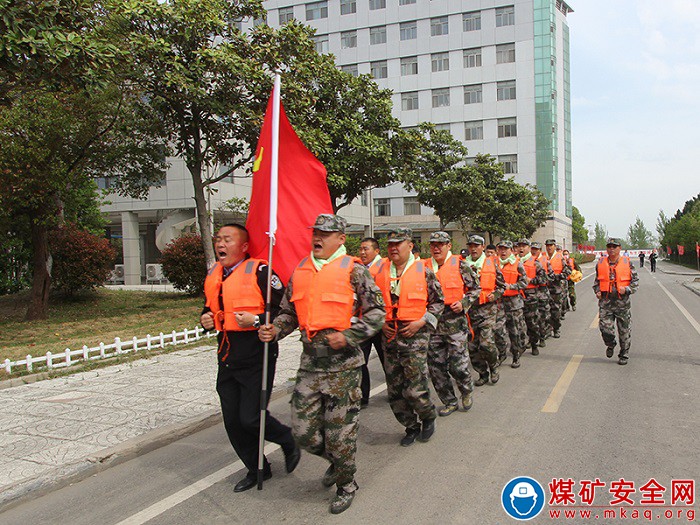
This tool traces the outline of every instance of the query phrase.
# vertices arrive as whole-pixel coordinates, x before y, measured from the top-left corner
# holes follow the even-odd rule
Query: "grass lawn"
[[[100,289],[94,293],[74,298],[52,296],[50,300],[49,319],[42,321],[24,322],[23,318],[29,301],[29,291],[7,296],[0,296],[0,364],[6,359],[15,360],[22,359],[28,354],[34,356],[45,355],[47,351],[58,354],[67,348],[78,349],[85,345],[89,347],[97,346],[101,342],[108,344],[114,342],[114,337],[119,337],[124,341],[144,337],[148,334],[154,335],[193,328],[198,324],[204,298],[187,296],[179,293],[167,293]],[[0,379],[6,374],[2,370]]]

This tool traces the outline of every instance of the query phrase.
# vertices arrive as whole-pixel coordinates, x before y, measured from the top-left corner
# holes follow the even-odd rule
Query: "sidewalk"
[[[668,261],[657,261],[657,269],[662,272],[671,275],[694,277],[696,278],[693,280],[682,282],[682,285],[690,290],[699,296],[700,296],[700,272]]]
[[[207,345],[100,369],[0,390],[0,507],[31,492],[53,489],[89,476],[98,471],[164,445],[220,421],[219,402],[215,389],[216,369],[216,346]],[[283,395],[291,387],[298,368],[301,344],[297,333],[282,340],[272,396]]]

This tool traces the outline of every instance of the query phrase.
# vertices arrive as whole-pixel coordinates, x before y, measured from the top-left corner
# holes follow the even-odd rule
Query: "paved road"
[[[640,269],[641,288],[633,298],[633,336],[630,362],[625,368],[606,358],[596,323],[597,308],[590,289],[591,277],[579,284],[579,310],[568,314],[559,340],[550,340],[540,356],[525,355],[521,369],[504,368],[499,385],[478,387],[473,410],[438,420],[438,429],[431,442],[406,449],[397,445],[403,432],[388,408],[377,359],[372,362],[375,391],[370,407],[362,412],[358,457],[360,491],[351,509],[333,518],[326,511],[333,491],[321,488],[320,479],[326,465],[319,459],[305,454],[296,472],[284,475],[281,451],[271,452],[274,476],[261,491],[233,494],[232,485],[243,475],[219,424],[0,514],[0,523],[131,523],[172,524],[215,523],[401,523],[512,523],[501,508],[500,497],[504,485],[515,476],[529,475],[543,483],[547,499],[553,494],[548,485],[553,479],[574,480],[575,505],[581,505],[579,481],[599,479],[606,487],[599,489],[592,508],[595,518],[552,519],[548,513],[558,508],[549,505],[532,523],[684,523],[698,521],[699,505],[655,508],[651,520],[627,518],[603,518],[602,513],[613,498],[608,492],[613,481],[632,481],[637,492],[630,497],[639,505],[643,486],[653,479],[668,490],[661,497],[670,506],[672,480],[700,480],[700,298],[683,285],[693,277],[648,271]],[[289,420],[288,398],[280,398],[272,404],[272,411],[283,420]],[[665,512],[673,512],[674,520],[663,517]]]

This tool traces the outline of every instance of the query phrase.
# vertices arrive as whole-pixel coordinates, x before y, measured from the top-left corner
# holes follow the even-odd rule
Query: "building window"
[[[416,4],[416,0],[399,0],[399,5],[407,5]]]
[[[379,26],[375,27],[370,27],[370,44],[372,45],[377,44],[381,44],[386,43],[387,39],[386,28],[385,26]]]
[[[450,123],[442,123],[438,124],[434,124],[435,130],[448,131],[448,132],[451,131],[451,127]]]
[[[416,75],[418,74],[418,61],[416,56],[412,56],[414,57],[409,57],[401,58],[401,76]]]
[[[497,64],[506,63],[510,63],[515,62],[515,43],[505,44],[496,46],[496,58]]]
[[[420,215],[421,213],[420,204],[417,197],[404,197],[403,202],[404,200],[404,215]]]
[[[498,137],[501,138],[509,137],[513,137],[517,136],[517,131],[516,118],[506,118],[504,119],[498,119]]]
[[[293,20],[294,20],[293,7],[286,7],[284,8],[280,8],[278,13],[279,17],[279,24],[280,26]]]
[[[518,174],[517,163],[517,155],[502,155],[498,157],[498,162],[503,164],[504,168],[504,174]]]
[[[419,108],[418,97],[418,92],[405,92],[401,94],[402,111],[416,110]]]
[[[349,31],[347,32],[341,32],[341,48],[345,49],[350,48],[357,48],[357,31]]]
[[[375,79],[382,79],[388,77],[388,70],[387,61],[379,61],[375,62],[370,62],[370,72],[371,76]]]
[[[417,21],[412,21],[410,22],[400,23],[400,40],[404,41],[407,40],[417,39]]]
[[[464,87],[464,104],[473,104],[482,102],[482,84],[465,86]]]
[[[324,54],[329,52],[329,39],[328,35],[318,35],[312,37],[313,42],[314,40],[316,52],[320,54]]]
[[[328,5],[327,1],[322,1],[320,2],[306,4],[306,21],[328,18]]]
[[[369,10],[375,10],[382,9],[386,8],[386,0],[369,0]]]
[[[445,52],[443,53],[436,53],[431,55],[431,68],[433,73],[443,71],[449,71],[449,53]]]
[[[482,56],[480,48],[475,48],[471,49],[464,49],[464,67],[467,68],[480,67],[482,64]]]
[[[481,12],[475,12],[463,13],[463,30],[464,32],[480,30],[481,28]]]
[[[496,27],[510,26],[515,24],[515,11],[514,6],[505,6],[507,7],[496,8]]]
[[[431,36],[436,36],[447,35],[449,27],[448,24],[448,17],[444,15],[444,17],[431,18]]]
[[[354,78],[359,76],[358,68],[357,64],[351,64],[349,65],[345,65],[340,68],[343,72],[351,74]]]
[[[497,100],[501,101],[504,100],[512,100],[516,99],[516,80],[510,81],[503,81],[497,83]]]
[[[374,201],[375,212],[375,216],[391,216],[390,203],[390,198],[375,198]]]
[[[356,0],[340,0],[340,11],[341,15],[351,14],[356,13]]]
[[[450,97],[449,88],[433,89],[432,92],[432,108],[442,107],[446,107],[450,106]]]
[[[465,122],[465,140],[478,140],[483,139],[483,121],[472,121],[468,122]]]

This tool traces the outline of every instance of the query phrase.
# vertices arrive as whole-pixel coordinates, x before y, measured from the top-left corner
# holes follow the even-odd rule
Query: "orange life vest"
[[[491,257],[486,257],[481,269],[480,276],[480,282],[481,292],[479,298],[479,305],[488,303],[488,296],[496,290],[496,256]]]
[[[444,301],[447,306],[463,299],[465,290],[464,282],[461,275],[460,268],[460,259],[453,255],[438,269],[437,276],[442,288],[444,296]]]
[[[563,258],[561,254],[556,252],[549,260],[551,266],[554,272],[554,273],[558,275],[562,273],[563,269]]]
[[[383,258],[369,265],[368,269],[372,278],[376,278],[376,276],[383,262],[389,259]]]
[[[612,284],[614,282],[619,295],[620,288],[629,286],[632,280],[630,262],[629,257],[621,256],[614,268],[614,281],[610,281],[610,265],[608,261],[608,257],[602,257],[597,266],[597,276],[601,292],[608,293],[612,292]]]
[[[530,281],[527,286],[527,289],[534,289],[538,286],[530,283],[536,279],[537,273],[536,261],[534,257],[531,256],[523,265],[525,269],[527,277]]]
[[[428,294],[427,289],[427,281],[425,275],[425,262],[418,260],[399,277],[401,289],[397,307],[393,307],[391,296],[391,286],[390,267],[392,262],[388,259],[384,259],[375,280],[383,295],[386,308],[386,321],[414,321],[422,318],[427,311]]]
[[[258,330],[254,327],[241,328],[236,321],[234,313],[244,311],[257,315],[264,313],[265,309],[265,302],[257,280],[257,269],[260,264],[268,264],[263,260],[249,258],[241,262],[225,280],[223,280],[223,267],[217,262],[212,268],[206,278],[204,287],[207,307],[213,312],[216,331],[247,331]],[[223,301],[223,311],[221,308],[220,295]]]
[[[294,304],[300,329],[306,330],[308,337],[312,338],[316,332],[325,329],[334,329],[340,331],[350,328],[355,298],[354,291],[350,281],[350,276],[355,262],[362,264],[360,260],[349,256],[342,256],[323,266],[319,272],[310,257],[306,257],[299,263],[292,276],[293,287],[291,300]]]
[[[518,271],[518,264],[520,260],[516,255],[516,261],[513,263],[507,263],[501,267],[505,282],[508,284],[515,284],[517,281],[520,275]],[[521,295],[521,290],[512,290],[506,289],[503,295],[506,297],[511,297]]]
[[[571,257],[567,260],[567,264],[572,271],[572,273],[575,269],[574,261]],[[568,277],[567,275],[567,280],[571,280],[572,275],[570,273]]]

